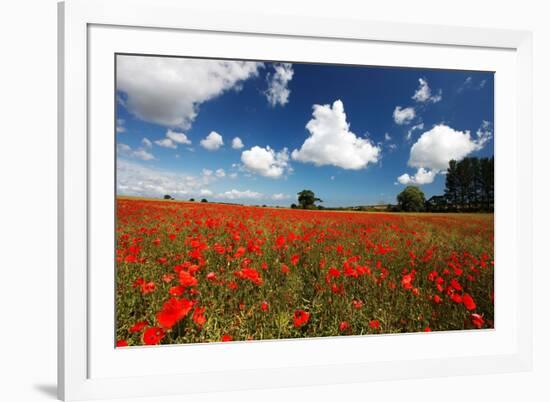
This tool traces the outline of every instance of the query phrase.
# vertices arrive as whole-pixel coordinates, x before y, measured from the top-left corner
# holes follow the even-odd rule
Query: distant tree
[[[194,198],[190,198],[189,200],[190,202],[194,202],[196,200]]]
[[[425,206],[426,211],[431,212],[442,212],[447,210],[448,206],[448,201],[446,197],[444,196],[439,195],[435,195],[426,201]]]
[[[295,209],[299,207],[294,203],[292,203],[290,207],[291,209]]]
[[[300,207],[304,209],[313,208],[315,207],[315,202],[324,202],[319,198],[315,197],[315,193],[313,191],[309,190],[303,190],[297,194],[298,196],[298,201],[300,205]]]
[[[480,200],[481,205],[483,210],[489,211],[493,210],[494,206],[494,157],[489,158],[481,158],[479,166],[480,173],[479,174]]]
[[[401,210],[411,212],[418,212],[424,210],[425,204],[425,197],[423,192],[418,187],[414,186],[407,186],[402,192],[398,194],[397,199],[398,204]]]
[[[465,158],[457,163],[457,168],[458,190],[459,201],[462,209],[470,209],[471,207],[474,182],[474,174],[472,162],[471,158]]]
[[[473,211],[480,210],[484,210],[488,211],[492,210],[494,203],[494,158],[485,158],[469,157],[458,161],[450,160],[446,175],[445,196],[450,207],[455,210]]]
[[[204,199],[201,199],[202,204],[203,203],[207,203],[208,202],[207,199],[203,198]]]
[[[457,162],[458,161],[454,160],[449,161],[449,166],[447,170],[446,177],[445,192],[445,196],[448,202],[453,209],[456,209],[459,203],[459,190],[457,167]]]
[[[469,209],[472,210],[477,210],[481,209],[481,166],[480,159],[476,157],[470,159],[470,166],[472,181],[470,184],[468,193]]]
[[[167,194],[168,195],[164,195],[164,199],[167,200],[172,200],[173,198],[172,196]]]

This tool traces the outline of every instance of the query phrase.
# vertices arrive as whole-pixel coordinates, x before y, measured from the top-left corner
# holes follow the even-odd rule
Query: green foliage
[[[492,211],[494,206],[494,158],[473,158],[465,158],[458,162],[454,160],[450,161],[446,176],[445,193],[445,197],[448,203],[448,209],[456,211]]]
[[[410,212],[419,212],[424,210],[425,204],[425,197],[423,192],[418,187],[414,186],[408,186],[397,196],[397,200],[400,210]]]
[[[315,193],[313,191],[304,189],[296,195],[298,195],[298,200],[299,204],[302,209],[313,209],[317,206],[315,206],[315,202],[324,202],[319,198],[315,197]]]

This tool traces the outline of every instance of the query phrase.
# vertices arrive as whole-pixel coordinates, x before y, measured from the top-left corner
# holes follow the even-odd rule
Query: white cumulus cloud
[[[174,142],[180,144],[191,144],[191,142],[186,135],[186,134],[169,129],[166,133],[166,137],[173,141]]]
[[[210,151],[214,151],[219,149],[224,144],[223,141],[223,137],[218,133],[214,131],[213,131],[208,134],[208,136],[200,141],[201,146],[206,149]]]
[[[132,158],[137,158],[146,161],[153,160],[155,159],[154,155],[143,148],[132,149],[129,145],[122,143],[117,143],[117,154],[121,156]]]
[[[215,173],[216,177],[221,178],[222,178],[226,176],[226,174],[224,170],[225,169],[219,168],[221,169],[217,169]]]
[[[412,126],[408,131],[406,137],[407,140],[409,140],[413,137],[412,136],[416,130],[420,130],[424,129],[424,123],[422,122]]]
[[[194,196],[203,195],[205,187],[209,184],[209,177],[196,176],[178,173],[145,166],[120,158],[117,162],[117,194],[157,197],[167,194],[174,196]]]
[[[206,60],[166,57],[119,55],[117,59],[117,90],[123,93],[122,101],[127,110],[142,120],[169,127],[179,127],[183,129],[188,129],[196,118],[200,104],[214,98],[231,89],[238,89],[242,82],[258,75],[259,69],[263,67],[263,63],[240,61]]]
[[[155,143],[156,144],[159,146],[167,148],[175,149],[177,148],[177,144],[169,138],[162,138],[164,139],[156,140]]]
[[[245,146],[244,145],[242,141],[239,137],[234,137],[232,141],[232,148],[235,149],[241,149]]]
[[[223,193],[218,194],[218,198],[225,199],[233,200],[238,199],[259,199],[263,198],[263,194],[261,193],[249,190],[241,191],[234,189],[230,190]]]
[[[290,196],[286,194],[282,193],[275,193],[277,194],[273,194],[272,197],[273,200],[286,200],[290,198]]]
[[[473,90],[474,91],[483,89],[487,83],[487,81],[488,80],[484,79],[475,84],[472,76],[468,76],[464,81],[457,89],[457,93],[461,93],[465,91]]]
[[[144,147],[148,148],[152,148],[152,143],[149,139],[145,137],[145,138],[142,139],[142,143]]]
[[[435,175],[446,170],[448,166],[448,162],[453,159],[459,161],[471,153],[482,149],[492,136],[492,130],[489,122],[484,121],[476,133],[476,137],[472,138],[469,131],[460,131],[443,124],[436,125],[431,130],[424,132],[411,148],[408,165],[417,168],[417,173],[412,176],[405,174],[398,177],[398,182],[402,184],[414,183],[415,184],[425,184],[433,182]]]
[[[241,155],[241,160],[247,170],[269,178],[281,178],[286,172],[290,171],[288,150],[285,148],[278,152],[276,152],[268,146],[265,148],[255,146],[250,149],[243,151]]]
[[[404,185],[413,184],[417,184],[419,185],[432,183],[435,177],[436,172],[432,170],[427,170],[423,168],[418,168],[417,173],[411,176],[409,174],[405,173],[397,178],[398,182]]]
[[[432,91],[428,84],[427,80],[419,77],[419,86],[412,97],[412,99],[418,102],[424,103],[428,102],[432,103],[436,103],[442,100],[442,90],[440,89],[436,94],[432,94]]]
[[[433,127],[430,131],[424,132],[411,148],[408,165],[412,167],[423,168],[427,168],[439,171],[445,170],[448,166],[448,162],[452,159],[457,160],[461,160],[469,154],[482,148],[491,134],[488,132],[481,135],[476,139],[472,138],[469,131],[458,131],[444,124],[440,124]]]
[[[393,118],[396,124],[403,125],[410,123],[415,117],[416,115],[415,110],[413,107],[409,107],[403,108],[400,106],[396,106],[393,113]]]
[[[337,100],[332,105],[314,105],[312,118],[305,127],[311,133],[299,150],[292,150],[292,159],[302,162],[314,163],[316,166],[331,165],[346,169],[358,170],[364,168],[370,163],[376,163],[380,155],[381,149],[366,138],[360,138],[350,130],[350,126],[347,121],[342,100]]]
[[[133,156],[142,160],[148,161],[146,160],[151,160],[155,159],[153,154],[152,154],[144,149],[140,148],[133,152]]]
[[[492,137],[492,125],[489,121],[483,120],[481,125],[479,129],[476,131],[477,141],[479,146],[483,147],[487,141],[489,141]]]
[[[271,106],[274,107],[278,105],[283,106],[288,103],[290,92],[288,88],[289,82],[292,80],[294,73],[291,63],[280,63],[272,65],[275,71],[276,72],[268,74],[267,78],[268,82],[268,88],[265,93],[266,98]]]
[[[126,132],[125,124],[125,120],[123,119],[117,119],[116,130],[117,133],[122,133]]]

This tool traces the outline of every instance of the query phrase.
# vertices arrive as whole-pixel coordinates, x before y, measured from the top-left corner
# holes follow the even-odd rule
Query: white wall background
[[[20,0],[2,3],[0,17],[0,177],[0,400],[33,402],[55,399],[56,369],[56,68],[56,0]],[[504,2],[496,0],[463,0],[451,2],[438,0],[415,0],[370,1],[280,0],[274,2],[238,0],[220,1],[201,0],[218,9],[240,9],[302,15],[471,26],[525,29],[534,31],[534,54],[535,206],[535,281],[534,285],[535,359],[533,372],[494,376],[479,376],[361,384],[202,395],[184,398],[153,399],[157,401],[255,401],[306,400],[323,401],[346,400],[393,400],[398,398],[409,401],[520,400],[548,400],[547,384],[550,379],[550,320],[549,309],[550,263],[546,254],[548,247],[548,173],[547,156],[550,134],[547,127],[550,60],[550,26],[544,0],[529,0]]]

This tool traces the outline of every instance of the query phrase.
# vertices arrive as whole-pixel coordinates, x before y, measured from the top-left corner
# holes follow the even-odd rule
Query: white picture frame
[[[58,393],[62,400],[157,396],[184,393],[295,386],[481,373],[496,373],[530,370],[532,362],[531,305],[532,184],[531,157],[532,36],[530,32],[473,28],[374,22],[363,20],[329,20],[289,15],[220,14],[198,7],[190,8],[179,0],[69,0],[59,4],[59,245]],[[109,78],[110,70],[96,73],[96,65],[107,65],[98,54],[108,55],[121,50],[118,45],[136,50],[134,33],[140,36],[140,48],[154,54],[156,35],[163,35],[164,50],[157,53],[170,52],[170,43],[175,35],[212,35],[232,41],[270,42],[277,53],[276,41],[319,43],[323,46],[333,46],[331,55],[306,57],[323,57],[333,62],[349,53],[354,46],[375,46],[382,58],[389,57],[384,47],[400,46],[404,54],[415,46],[423,52],[449,51],[449,58],[442,66],[475,66],[490,69],[493,58],[505,79],[495,97],[497,108],[496,131],[499,120],[510,124],[496,134],[497,172],[497,205],[505,191],[498,191],[499,177],[509,183],[514,196],[509,203],[497,206],[496,220],[500,211],[507,213],[507,220],[496,223],[496,232],[514,232],[500,250],[512,253],[510,259],[498,258],[499,248],[497,243],[497,283],[511,294],[507,305],[496,303],[497,313],[510,320],[492,332],[424,334],[398,336],[348,337],[339,339],[237,343],[233,345],[204,345],[174,346],[169,352],[209,355],[202,370],[174,374],[171,368],[156,372],[130,371],[132,356],[126,351],[114,357],[126,360],[126,371],[110,357],[101,355],[102,345],[93,340],[113,335],[94,320],[101,308],[94,293],[112,290],[91,274],[90,265],[95,256],[89,245],[100,227],[90,223],[90,210],[98,211],[98,191],[90,190],[97,175],[110,175],[107,163],[103,169],[96,163],[106,156],[96,153],[97,126],[113,121],[111,115],[95,120],[100,109],[91,106],[102,103],[94,97],[112,89],[100,90],[93,86]],[[343,352],[365,347],[366,343],[415,343],[415,353],[401,358],[366,360],[361,355],[342,359]],[[484,342],[497,345],[485,353],[480,349],[467,353],[465,348],[445,357],[424,353],[423,345],[426,335],[444,350],[445,342]],[[166,348],[136,349],[132,352],[157,363],[167,356]],[[281,347],[303,356],[286,365],[274,358],[278,354],[288,360]],[[453,60],[456,52],[479,55],[478,62]],[[420,62],[410,51],[411,64],[427,67],[432,66],[430,61]],[[270,57],[250,44],[252,55]],[[321,345],[329,351],[325,357],[314,352]],[[506,156],[507,164],[498,164],[499,153]],[[301,48],[297,45],[279,52],[296,52]],[[498,101],[505,93],[512,94],[505,102]]]

